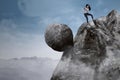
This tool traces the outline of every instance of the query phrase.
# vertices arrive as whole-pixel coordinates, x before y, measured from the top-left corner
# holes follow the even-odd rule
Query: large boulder
[[[53,25],[49,25],[46,30],[45,35],[45,40],[48,45],[49,46],[53,49],[57,51],[63,51],[68,48],[68,47],[73,46],[73,36],[72,31],[67,25],[63,24],[51,24]]]

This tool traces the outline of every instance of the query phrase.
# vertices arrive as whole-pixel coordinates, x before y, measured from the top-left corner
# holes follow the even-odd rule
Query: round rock
[[[72,31],[67,25],[63,24],[51,24],[53,25],[49,25],[46,30],[45,35],[45,40],[48,45],[48,46],[57,51],[65,51],[63,50],[67,49],[68,46],[73,46],[73,36]]]

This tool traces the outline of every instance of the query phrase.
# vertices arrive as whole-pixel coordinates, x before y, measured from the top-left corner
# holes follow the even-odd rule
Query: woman
[[[84,9],[84,15],[86,18],[88,24],[88,16],[92,16],[91,17],[93,21],[93,15],[88,12],[92,9],[91,8],[89,4],[86,4],[86,5]]]

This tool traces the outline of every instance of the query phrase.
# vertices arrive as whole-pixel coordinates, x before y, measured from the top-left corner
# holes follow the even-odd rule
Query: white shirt
[[[89,9],[85,7],[84,9],[84,13],[88,13],[89,11]]]

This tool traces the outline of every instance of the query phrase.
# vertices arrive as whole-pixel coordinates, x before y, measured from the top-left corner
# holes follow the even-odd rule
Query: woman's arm
[[[84,9],[84,13],[88,13],[89,9],[85,7]]]

